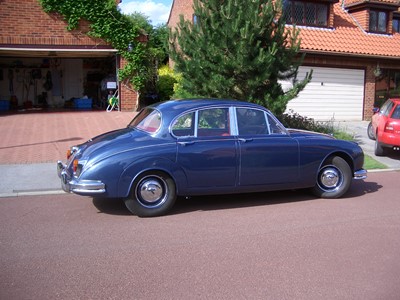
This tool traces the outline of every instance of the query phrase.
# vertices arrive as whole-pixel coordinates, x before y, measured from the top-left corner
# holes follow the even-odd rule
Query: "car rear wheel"
[[[372,123],[371,121],[368,125],[367,132],[368,136],[371,140],[375,140],[376,139],[374,130],[372,124]]]
[[[379,141],[377,138],[375,141],[375,147],[374,152],[376,156],[383,156],[385,153],[385,149]]]
[[[130,212],[140,217],[151,217],[163,215],[167,213],[171,209],[175,202],[176,196],[175,184],[172,178],[162,172],[155,171],[153,172],[147,172],[136,179],[132,187],[132,190],[129,198],[125,199],[125,205]]]
[[[316,196],[323,198],[327,198],[331,199],[340,197],[347,192],[350,186],[352,178],[352,174],[351,169],[347,162],[342,158],[338,156],[334,156],[333,158],[328,158],[322,166],[318,173],[317,182],[312,191]]]

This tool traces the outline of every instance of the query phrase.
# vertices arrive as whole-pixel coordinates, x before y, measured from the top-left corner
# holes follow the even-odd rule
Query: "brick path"
[[[51,162],[55,162],[58,160],[65,160],[66,151],[70,146],[81,143],[95,136],[108,131],[125,127],[136,114],[136,112],[121,112],[91,111],[57,112],[40,112],[36,112],[9,114],[0,114],[0,164],[21,164]]]

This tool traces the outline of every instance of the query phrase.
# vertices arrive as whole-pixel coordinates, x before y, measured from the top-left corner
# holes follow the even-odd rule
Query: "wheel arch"
[[[147,173],[155,172],[159,172],[163,173],[168,176],[173,180],[175,185],[176,193],[178,193],[179,189],[186,184],[186,177],[183,172],[176,163],[167,159],[163,158],[158,158],[156,159],[144,159],[140,161],[136,161],[129,165],[124,171],[121,175],[118,182],[118,191],[119,197],[123,198],[128,197],[132,189],[134,182],[140,177]]]
[[[336,152],[331,153],[325,157],[320,166],[319,169],[320,170],[328,160],[336,156],[340,157],[346,161],[350,168],[353,174],[355,170],[354,162],[352,158],[348,153],[340,151],[336,151]]]

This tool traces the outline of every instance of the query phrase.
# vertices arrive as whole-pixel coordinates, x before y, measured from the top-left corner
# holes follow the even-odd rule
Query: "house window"
[[[382,11],[377,11],[371,10],[369,14],[369,31],[372,32],[383,33],[387,33],[387,13]]]
[[[394,17],[392,26],[393,28],[393,32],[395,32],[400,33],[400,19],[396,18],[395,19]]]
[[[327,27],[328,23],[328,18],[329,8],[328,4],[322,3],[311,2],[303,1],[295,1],[285,0],[283,5],[285,21],[289,24],[303,25],[323,27]]]
[[[400,70],[393,69],[389,69],[381,68],[381,74],[376,78],[375,85],[375,93],[376,97],[374,106],[379,107],[389,98],[400,98]]]

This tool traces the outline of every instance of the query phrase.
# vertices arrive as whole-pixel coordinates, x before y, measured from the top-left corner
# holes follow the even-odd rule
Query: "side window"
[[[210,109],[200,110],[198,113],[198,130],[197,135],[198,137],[209,136],[223,136],[230,135],[229,122],[229,108],[212,108]]]
[[[246,108],[238,108],[237,113],[238,131],[239,135],[248,135],[267,134],[269,133],[267,124],[264,111]]]
[[[172,134],[178,137],[190,136],[194,136],[194,117],[195,113],[193,112],[184,115],[175,120],[172,127]]]
[[[286,130],[284,126],[271,115],[269,114],[267,114],[268,123],[269,127],[270,134],[286,134]]]

